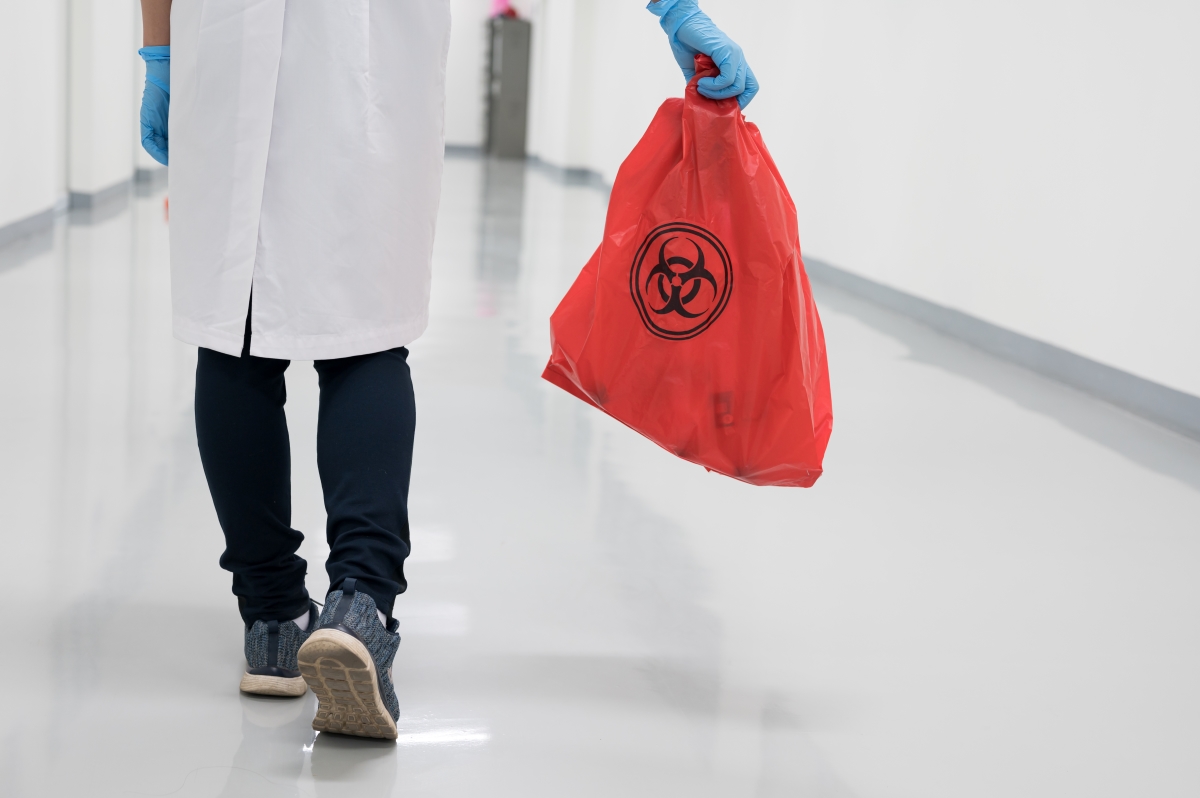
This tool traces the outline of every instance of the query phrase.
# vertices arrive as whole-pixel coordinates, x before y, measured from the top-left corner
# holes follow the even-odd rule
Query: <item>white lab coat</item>
[[[449,0],[174,0],[172,12],[172,87],[169,182],[174,330],[182,341],[233,355],[241,353],[248,305],[253,291],[251,354],[263,357],[306,360],[341,358],[405,346],[421,335],[427,325],[432,249],[443,162],[444,88],[450,24]]]

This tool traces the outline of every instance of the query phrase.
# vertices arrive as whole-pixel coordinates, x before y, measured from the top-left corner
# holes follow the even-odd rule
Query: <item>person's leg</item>
[[[380,353],[315,363],[321,390],[318,429],[318,462],[328,518],[327,535],[331,551],[327,564],[331,592],[338,590],[347,578],[355,578],[358,590],[372,597],[378,610],[390,616],[396,596],[407,588],[402,565],[410,550],[407,505],[415,429],[415,398],[405,348]]]
[[[381,617],[391,613],[396,595],[406,589],[402,565],[409,552],[407,501],[415,428],[415,400],[404,348],[370,355],[317,362],[321,391],[318,427],[318,460],[328,517],[330,591],[317,626],[298,651],[299,670],[318,701],[314,730],[396,740],[399,705],[389,671],[399,646],[398,621]]]
[[[227,547],[219,562],[222,568],[233,573],[233,590],[248,628],[258,621],[284,621],[298,618],[310,609],[309,597],[304,585],[307,563],[296,554],[304,536],[291,527],[290,446],[284,407],[286,396],[284,376],[288,361],[250,357],[246,348],[240,358],[201,348],[198,357],[195,405],[197,436],[204,470]]]

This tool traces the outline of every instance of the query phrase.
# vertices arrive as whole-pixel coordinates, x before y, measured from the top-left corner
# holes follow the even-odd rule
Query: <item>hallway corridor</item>
[[[836,423],[823,478],[811,491],[753,488],[680,461],[539,378],[549,351],[548,317],[600,238],[607,195],[532,166],[460,156],[447,159],[429,332],[410,348],[419,419],[412,489],[410,589],[395,605],[403,640],[394,671],[402,711],[398,745],[312,733],[313,696],[291,702],[240,695],[242,628],[227,574],[216,565],[223,544],[197,453],[190,402],[196,351],[172,340],[164,187],[141,184],[135,196],[63,218],[51,231],[0,248],[0,514],[7,623],[0,668],[0,796],[64,796],[663,798],[1195,798],[1200,780],[1200,445],[820,283],[814,285],[828,336]],[[323,513],[315,460],[316,375],[306,363],[288,371],[295,527],[304,531],[312,596],[325,595]]]

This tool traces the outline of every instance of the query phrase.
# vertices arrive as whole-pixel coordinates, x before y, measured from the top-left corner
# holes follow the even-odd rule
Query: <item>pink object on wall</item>
[[[492,7],[491,14],[493,17],[502,15],[510,10],[510,0],[492,0]]]

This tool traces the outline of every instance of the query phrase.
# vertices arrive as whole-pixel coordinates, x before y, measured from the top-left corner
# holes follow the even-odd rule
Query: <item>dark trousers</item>
[[[195,413],[200,455],[227,546],[219,564],[233,574],[233,589],[244,621],[285,620],[301,616],[309,607],[305,579],[307,562],[296,554],[304,535],[291,527],[290,443],[284,408],[286,397],[284,374],[290,361],[251,357],[246,346],[240,358],[201,348],[198,355]],[[358,579],[358,588],[373,597],[379,609],[390,617],[396,595],[407,589],[402,565],[410,550],[407,504],[415,428],[415,401],[405,348],[367,355],[315,362],[320,384],[317,454],[327,516],[327,539],[331,551],[326,567],[333,591],[349,576]]]

